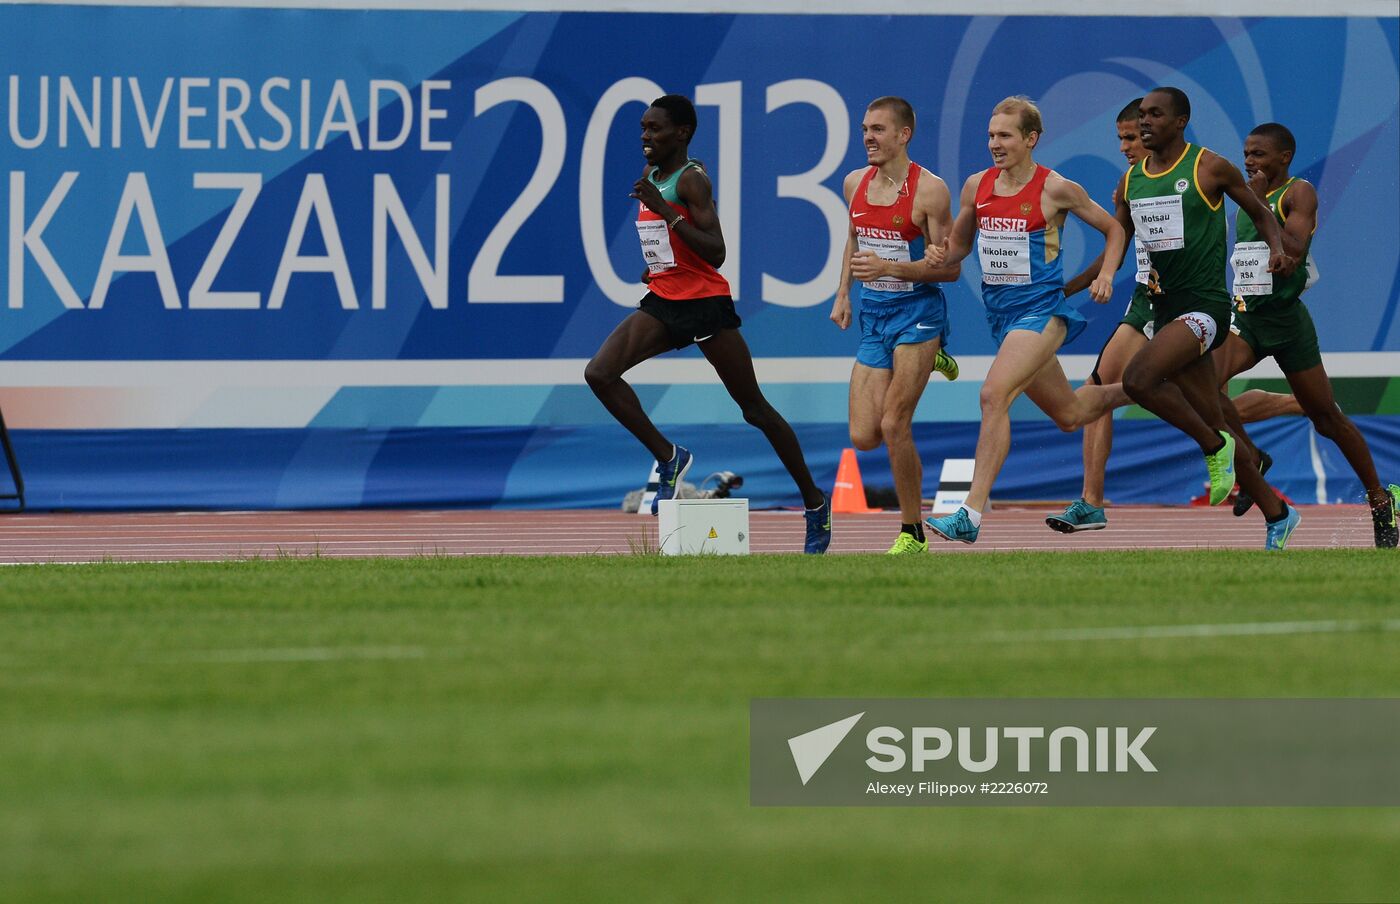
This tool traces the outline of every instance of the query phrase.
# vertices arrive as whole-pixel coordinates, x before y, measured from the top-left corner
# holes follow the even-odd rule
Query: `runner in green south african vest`
[[[1299,265],[1288,278],[1276,273],[1272,275],[1273,291],[1265,294],[1241,294],[1236,297],[1237,306],[1243,301],[1243,310],[1255,311],[1266,306],[1272,309],[1281,309],[1297,302],[1308,283],[1309,277],[1308,267]],[[1286,219],[1282,209],[1283,199],[1289,188],[1297,181],[1297,177],[1290,177],[1285,183],[1266,195],[1265,202],[1282,228]],[[1237,244],[1262,241],[1254,221],[1241,209],[1237,215]],[[1300,259],[1307,261],[1306,247]]]
[[[1199,188],[1198,168],[1204,148],[1189,143],[1172,168],[1161,174],[1148,171],[1149,158],[1138,162],[1129,171],[1126,186],[1126,196],[1132,216],[1136,235],[1147,249],[1156,278],[1157,296],[1166,295],[1175,301],[1178,296],[1189,295],[1202,300],[1230,304],[1226,286],[1227,234],[1223,198],[1215,206],[1209,203]]]

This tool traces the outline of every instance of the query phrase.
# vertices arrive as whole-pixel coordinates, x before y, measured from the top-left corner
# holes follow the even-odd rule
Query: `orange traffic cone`
[[[846,514],[856,513],[873,513],[882,511],[881,509],[868,507],[854,448],[847,448],[842,451],[831,501],[832,512]]]

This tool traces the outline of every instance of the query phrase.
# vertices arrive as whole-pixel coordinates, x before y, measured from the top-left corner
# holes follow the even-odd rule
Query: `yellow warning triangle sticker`
[[[713,539],[717,539],[718,535],[714,527],[712,527],[708,535],[708,538]]]

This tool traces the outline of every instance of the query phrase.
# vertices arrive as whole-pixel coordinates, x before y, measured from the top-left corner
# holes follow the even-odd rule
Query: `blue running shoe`
[[[1301,522],[1301,515],[1295,508],[1285,503],[1286,513],[1284,518],[1274,523],[1266,523],[1266,550],[1283,550],[1296,527]]]
[[[980,528],[972,524],[966,510],[960,508],[952,514],[938,518],[931,517],[925,520],[925,526],[944,539],[971,544],[977,541]]]
[[[831,506],[829,497],[824,497],[823,502],[817,509],[805,510],[806,534],[804,553],[810,555],[819,555],[824,553],[830,545],[832,534]]]
[[[658,489],[651,506],[651,513],[654,517],[659,511],[658,505],[660,501],[674,499],[681,481],[694,462],[690,451],[675,444],[675,454],[670,462],[658,462]]]
[[[1098,530],[1108,527],[1104,507],[1094,506],[1081,498],[1067,506],[1063,513],[1046,517],[1046,525],[1062,534],[1088,530]]]

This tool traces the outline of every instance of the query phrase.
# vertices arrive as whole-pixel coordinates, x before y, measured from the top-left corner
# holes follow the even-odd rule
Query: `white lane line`
[[[263,663],[284,663],[423,659],[429,654],[425,648],[416,646],[386,646],[382,647],[335,647],[267,648],[183,651],[153,656],[143,661],[154,663],[238,664]]]
[[[986,642],[1128,640],[1151,639],[1295,635],[1301,634],[1391,632],[1400,631],[1400,619],[1376,620],[1330,620],[1136,626],[1093,627],[1017,632],[999,632],[982,636],[975,639]]]

